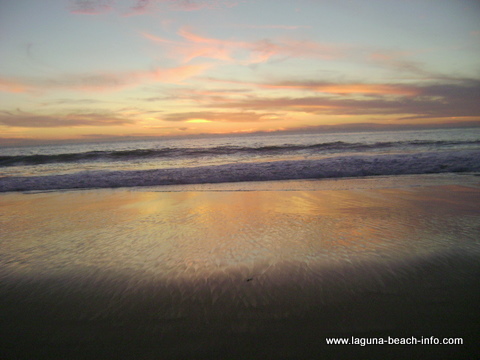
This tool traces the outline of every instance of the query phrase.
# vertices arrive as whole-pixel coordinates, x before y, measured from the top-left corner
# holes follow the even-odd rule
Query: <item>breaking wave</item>
[[[108,188],[145,186],[256,181],[335,178],[392,175],[421,174],[455,172],[473,172],[480,171],[480,150],[458,150],[456,151],[429,152],[406,154],[339,156],[314,160],[300,160],[276,161],[253,163],[234,163],[222,165],[127,171],[83,171],[72,174],[44,176],[6,177],[0,178],[0,192],[17,191],[67,189]],[[266,148],[258,148],[254,151],[273,151],[271,146],[269,150],[260,150]],[[344,143],[339,144],[329,146],[344,146]],[[132,152],[138,154],[139,149]]]
[[[56,163],[65,163],[105,161],[112,161],[116,162],[160,158],[168,159],[209,156],[234,155],[244,154],[249,155],[276,155],[298,153],[318,154],[327,153],[358,152],[391,149],[420,148],[443,148],[447,149],[459,146],[471,146],[480,145],[480,141],[444,141],[417,140],[413,141],[379,142],[370,144],[366,143],[354,143],[339,141],[306,145],[289,144],[253,147],[231,146],[201,147],[191,148],[173,147],[109,151],[94,151],[71,153],[0,156],[0,167],[47,164]]]

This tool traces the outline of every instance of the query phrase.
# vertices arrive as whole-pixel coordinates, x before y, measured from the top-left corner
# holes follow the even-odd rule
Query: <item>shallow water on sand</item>
[[[91,337],[99,331],[96,321],[107,321],[117,332],[119,323],[137,322],[134,339],[141,334],[186,334],[198,328],[219,333],[262,334],[286,331],[278,321],[302,322],[307,328],[328,332],[396,330],[406,328],[409,321],[402,317],[402,299],[412,306],[441,301],[454,303],[461,297],[468,300],[458,315],[464,316],[478,298],[478,291],[465,294],[456,292],[455,287],[469,288],[480,272],[478,265],[480,217],[479,187],[461,186],[423,187],[318,191],[229,191],[165,192],[112,190],[2,195],[0,243],[2,318],[18,323],[8,331],[16,339],[25,339],[24,327],[33,328],[43,321],[57,324],[34,343],[63,345],[69,341],[83,341],[99,351]],[[345,305],[352,301],[362,303],[373,297],[377,304],[368,316],[361,310]],[[91,329],[78,331],[78,326],[65,332],[65,321],[76,324],[87,321]],[[382,310],[385,301],[399,307],[399,312],[389,313]],[[118,345],[121,337],[114,331],[106,341]],[[203,334],[203,346],[214,347]],[[169,348],[171,359],[179,354]]]
[[[480,225],[478,206],[470,201],[476,194],[473,189],[461,187],[445,187],[433,195],[428,189],[396,189],[333,191],[180,192],[174,193],[109,191],[49,193],[21,195],[4,196],[1,237],[5,270],[25,275],[57,274],[97,270],[124,273],[142,272],[149,278],[165,279],[182,277],[189,280],[210,278],[213,273],[243,271],[245,277],[254,277],[258,280],[272,273],[276,263],[297,262],[305,266],[366,260],[392,261],[415,255],[440,251],[457,246],[473,247],[477,245],[477,232]]]

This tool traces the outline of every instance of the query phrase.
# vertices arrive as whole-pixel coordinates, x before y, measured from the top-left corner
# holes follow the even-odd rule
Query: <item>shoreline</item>
[[[480,179],[473,175],[424,175],[400,177],[256,183],[171,187],[77,190],[2,194],[0,292],[0,348],[6,358],[66,359],[203,359],[216,358],[245,359],[376,358],[471,358],[478,355],[480,251],[477,228],[480,224]],[[393,346],[326,346],[325,339],[330,336],[355,337],[461,337],[465,344],[446,346],[408,346],[400,352]]]

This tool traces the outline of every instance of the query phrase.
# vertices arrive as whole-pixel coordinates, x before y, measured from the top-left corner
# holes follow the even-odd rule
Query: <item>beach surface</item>
[[[478,355],[480,326],[480,176],[440,174],[353,179],[263,182],[70,191],[6,193],[0,195],[0,279],[1,359],[307,359],[376,358],[473,358]],[[326,345],[327,337],[358,338],[462,338],[462,345]]]

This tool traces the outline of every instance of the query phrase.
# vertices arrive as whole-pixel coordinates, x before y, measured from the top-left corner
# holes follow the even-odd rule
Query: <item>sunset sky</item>
[[[318,131],[335,129],[372,128],[377,124],[394,126],[443,124],[480,125],[480,1],[469,0],[160,0],[0,0],[0,141],[4,144],[21,144],[33,141],[64,140],[82,141],[136,137],[286,131]]]

